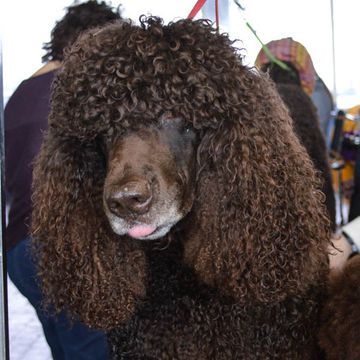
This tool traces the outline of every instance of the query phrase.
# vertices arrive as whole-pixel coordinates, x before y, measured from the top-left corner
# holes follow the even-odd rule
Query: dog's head
[[[58,308],[65,307],[88,323],[108,329],[129,318],[133,313],[139,298],[146,296],[147,267],[143,244],[145,240],[171,239],[174,225],[179,224],[178,238],[182,243],[184,264],[195,271],[199,279],[238,301],[274,302],[305,291],[319,279],[318,270],[325,263],[328,231],[312,164],[293,132],[290,117],[274,87],[266,77],[243,65],[241,56],[226,35],[218,34],[209,21],[182,20],[165,26],[158,17],[141,20],[141,26],[125,23],[117,23],[90,32],[79,38],[69,52],[55,81],[49,120],[50,128],[34,171],[34,209],[32,226],[44,291]]]
[[[195,156],[196,134],[192,127],[181,118],[163,115],[159,120],[157,125],[152,125],[127,132],[113,142],[103,144],[107,157],[107,172],[104,184],[103,201],[105,213],[114,232],[118,235],[127,235],[136,239],[147,240],[157,239],[167,234],[172,227],[188,213],[192,206],[195,192]]]

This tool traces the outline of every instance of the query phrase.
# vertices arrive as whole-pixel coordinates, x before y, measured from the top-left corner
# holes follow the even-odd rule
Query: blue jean
[[[18,244],[7,253],[7,268],[9,276],[12,281],[18,289],[29,301],[35,309],[38,317],[42,325],[46,339],[50,347],[54,360],[104,360],[109,358],[106,337],[104,333],[89,328],[77,320],[70,323],[64,311],[57,315],[50,315],[42,310],[41,303],[44,298],[36,280],[36,271],[34,263],[30,256],[30,238],[26,238]]]

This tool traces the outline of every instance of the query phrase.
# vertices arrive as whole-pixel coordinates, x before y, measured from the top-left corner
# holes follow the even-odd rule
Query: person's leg
[[[42,310],[41,303],[43,300],[43,296],[37,282],[35,266],[30,256],[29,250],[30,239],[28,238],[19,243],[15,248],[9,251],[7,257],[8,272],[11,279],[23,295],[28,298],[29,302],[33,305],[42,324],[46,339],[51,349],[54,360],[106,360],[109,358],[108,353],[107,340],[104,333],[89,328],[80,322],[71,322],[66,315],[64,311],[55,316],[47,314]]]
[[[43,296],[36,279],[35,266],[29,254],[29,237],[23,240],[7,253],[7,270],[10,278],[19,291],[24,295],[35,309],[43,328],[44,334],[52,353],[53,358],[56,360],[65,360],[64,353],[61,346],[56,329],[56,325],[53,317],[45,313],[42,309],[42,304]]]
[[[72,325],[68,321],[66,314],[63,312],[57,316],[57,323],[56,325],[58,337],[62,346],[66,360],[105,360],[109,359],[107,340],[106,335],[102,332],[91,329],[87,327],[82,323],[78,321],[74,321]]]

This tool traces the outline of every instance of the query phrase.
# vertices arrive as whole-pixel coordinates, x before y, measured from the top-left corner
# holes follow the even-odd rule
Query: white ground
[[[50,350],[45,340],[41,325],[37,317],[34,309],[23,295],[16,288],[8,277],[8,300],[9,324],[10,360],[51,360],[52,358]]]

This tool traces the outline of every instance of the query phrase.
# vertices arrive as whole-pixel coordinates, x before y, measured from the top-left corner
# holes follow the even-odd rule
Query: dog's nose
[[[128,215],[133,214],[141,215],[147,213],[149,209],[153,198],[150,184],[145,180],[140,180],[136,181],[128,182],[118,187],[117,187],[115,191],[111,192],[107,198],[107,203],[110,211],[114,214],[118,216],[124,216]]]

